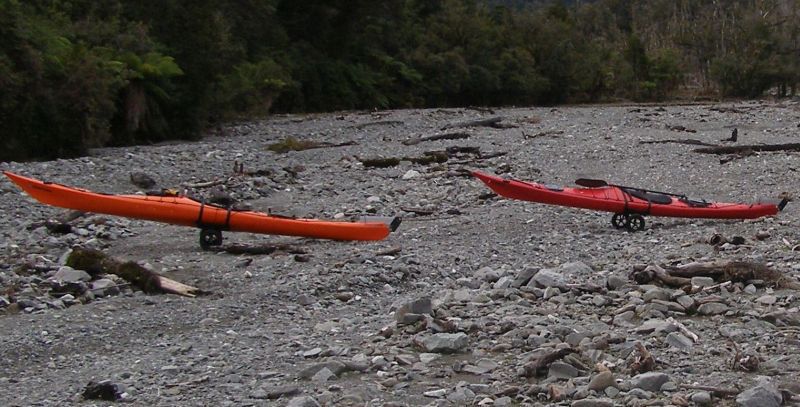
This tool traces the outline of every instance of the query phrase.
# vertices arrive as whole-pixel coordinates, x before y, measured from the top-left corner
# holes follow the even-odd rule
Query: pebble
[[[659,372],[647,372],[636,375],[629,380],[629,386],[633,389],[640,389],[652,392],[659,391],[662,385],[670,380],[667,374]]]
[[[596,391],[604,391],[608,387],[616,385],[615,380],[613,374],[609,371],[603,371],[593,376],[590,380],[588,384],[588,389]]]
[[[702,315],[718,315],[727,312],[730,308],[725,304],[717,302],[711,302],[705,303],[700,305],[697,309],[698,313]]]
[[[561,362],[553,362],[549,367],[548,376],[552,378],[561,379],[567,379],[577,377],[580,373],[578,369],[571,365],[567,363]]]
[[[772,384],[764,382],[766,383],[761,383],[742,392],[736,397],[736,404],[742,407],[779,407],[782,403],[782,394]]]
[[[426,351],[432,353],[454,353],[462,351],[469,343],[469,338],[465,333],[460,332],[455,334],[445,333],[440,333],[428,336],[422,339],[422,343]]]
[[[586,399],[576,400],[571,402],[570,407],[611,407],[615,406],[614,400],[607,398],[584,398]]]
[[[682,334],[673,332],[666,335],[666,341],[669,345],[678,349],[685,350],[691,349],[694,344],[693,341]]]
[[[704,391],[699,391],[691,394],[690,398],[692,402],[700,406],[710,405],[712,401],[712,397],[710,392]]]

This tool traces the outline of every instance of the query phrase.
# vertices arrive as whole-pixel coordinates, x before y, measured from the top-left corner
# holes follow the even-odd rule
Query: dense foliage
[[[678,97],[758,97],[773,88],[782,95],[794,94],[798,80],[800,25],[797,0],[733,0],[729,1],[679,0],[514,1],[438,0],[138,0],[0,0],[0,124],[3,140],[0,160],[62,157],[83,154],[90,147],[155,142],[167,139],[197,137],[204,127],[219,121],[277,111],[287,112],[471,105],[521,105],[620,100],[655,101]]]

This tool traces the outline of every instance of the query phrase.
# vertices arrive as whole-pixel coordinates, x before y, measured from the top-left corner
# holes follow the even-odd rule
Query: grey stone
[[[757,293],[757,288],[756,286],[752,284],[747,284],[749,285],[745,286],[744,291],[746,294],[753,295]]]
[[[563,275],[559,273],[556,269],[542,269],[533,276],[528,284],[529,288],[531,286],[545,288],[551,287],[562,288],[566,288],[566,280]]]
[[[302,352],[302,356],[305,358],[312,358],[320,356],[322,352],[322,348],[318,347],[311,349]]]
[[[634,326],[633,320],[635,316],[634,311],[626,311],[613,317],[613,325],[618,326],[626,327],[630,327]]]
[[[674,300],[684,308],[688,310],[694,309],[695,305],[695,300],[691,297],[687,295],[682,295],[678,297]]]
[[[548,300],[557,296],[561,294],[561,292],[559,288],[555,287],[548,287],[544,289],[543,299]]]
[[[314,398],[310,396],[300,396],[292,399],[288,402],[287,407],[320,407],[319,402]]]
[[[488,282],[493,283],[499,280],[501,276],[501,272],[490,267],[482,267],[475,272],[475,278],[484,281]]]
[[[656,333],[667,332],[675,330],[671,323],[665,321],[665,320],[655,318],[644,321],[640,326],[635,328],[635,332],[642,334],[648,334],[656,332]]]
[[[739,342],[748,339],[754,335],[753,331],[744,327],[739,326],[730,324],[721,326],[718,330],[721,335],[732,340]]]
[[[562,275],[566,275],[580,277],[587,277],[593,275],[594,273],[593,269],[589,266],[582,262],[578,261],[574,262],[565,263],[558,268]]]
[[[425,315],[433,315],[432,306],[432,302],[430,297],[423,297],[402,305],[396,310],[395,315],[396,322],[400,325],[412,324],[413,323],[425,319]]]
[[[512,404],[512,400],[511,398],[507,396],[503,396],[498,398],[494,400],[493,406],[504,407],[510,406]]]
[[[333,374],[338,375],[348,370],[348,365],[340,361],[329,361],[320,363],[306,367],[298,373],[299,378],[310,379],[317,373],[323,369],[329,369]]]
[[[665,301],[669,300],[670,296],[670,292],[664,289],[660,288],[651,288],[644,293],[642,297],[643,301],[649,302],[655,300],[660,300]]]
[[[465,334],[461,332],[453,334],[445,333],[440,333],[425,337],[422,341],[423,346],[427,352],[440,353],[455,353],[461,351],[466,348],[469,342],[469,337]]]
[[[112,279],[102,278],[91,282],[91,289],[95,296],[107,296],[116,295],[120,293],[119,287]]]
[[[639,374],[631,378],[629,382],[631,389],[640,389],[653,392],[660,390],[662,385],[670,380],[667,374],[659,372],[647,372],[645,373]]]
[[[548,377],[560,379],[567,379],[577,377],[580,373],[578,369],[570,364],[558,361],[551,364],[548,371]]]
[[[496,369],[499,365],[498,363],[490,359],[480,359],[474,364],[469,364],[464,367],[463,371],[474,374],[479,375],[488,373]]]
[[[587,399],[576,400],[571,403],[570,407],[614,407],[614,400],[607,398],[585,398]]]
[[[712,401],[712,397],[710,392],[704,391],[699,391],[691,394],[690,399],[691,401],[700,406],[710,405]]]
[[[527,267],[525,269],[518,273],[512,282],[511,285],[512,288],[519,288],[527,284],[531,279],[539,270],[539,268]]]
[[[768,294],[760,297],[755,300],[757,302],[764,305],[774,305],[777,301],[777,297],[774,295]]]
[[[452,392],[447,395],[447,400],[456,405],[466,405],[474,399],[476,395],[476,393],[468,387],[462,386],[463,387],[458,387]]]
[[[617,290],[625,286],[628,282],[627,278],[616,274],[612,274],[607,277],[606,286],[611,290]]]
[[[301,391],[298,387],[290,385],[284,385],[286,386],[265,387],[261,388],[266,392],[266,398],[271,399],[277,399],[277,398],[293,396],[300,394]]]
[[[414,170],[408,170],[402,177],[403,180],[410,180],[416,178],[417,178],[422,174],[418,171]]]
[[[428,364],[441,357],[439,354],[435,353],[420,353],[419,357],[421,362],[424,364]]]
[[[66,283],[87,282],[91,280],[91,276],[86,272],[82,270],[76,270],[68,266],[62,266],[54,273],[53,278],[58,281],[61,281]]]
[[[602,295],[597,294],[592,297],[592,303],[594,306],[599,307],[605,306],[611,303],[612,301],[609,297]]]
[[[639,388],[634,388],[627,392],[627,395],[630,396],[641,399],[652,399],[654,396],[653,392],[649,391]]]
[[[603,371],[593,376],[587,386],[589,390],[602,391],[608,387],[616,385],[615,380],[613,374],[609,371]]]
[[[423,395],[426,397],[436,398],[440,398],[445,397],[447,393],[447,389],[436,389],[438,390],[433,390],[424,392]]]
[[[331,378],[335,378],[336,376],[331,370],[326,367],[324,367],[312,376],[312,381],[320,383],[326,382],[330,380]]]
[[[666,342],[671,346],[683,350],[691,349],[694,344],[692,340],[685,336],[681,334],[676,332],[671,332],[673,333],[668,334],[666,338]]]
[[[701,276],[691,277],[691,283],[693,286],[702,287],[707,287],[712,286],[716,284],[716,282],[713,278]]]
[[[494,283],[493,288],[496,289],[503,289],[510,288],[512,283],[513,283],[513,278],[509,276],[503,276],[498,280]]]
[[[701,315],[717,315],[722,314],[728,311],[729,307],[725,304],[718,302],[711,302],[705,303],[700,305],[697,310]]]
[[[299,305],[306,306],[311,305],[317,302],[316,298],[310,295],[306,294],[302,294],[298,296],[296,300]]]
[[[769,383],[763,382],[756,386],[748,389],[739,394],[736,398],[737,405],[744,407],[779,407],[782,403],[782,393]]]

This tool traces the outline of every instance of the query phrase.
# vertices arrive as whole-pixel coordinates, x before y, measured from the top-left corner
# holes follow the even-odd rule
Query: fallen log
[[[494,118],[476,120],[457,123],[446,125],[440,129],[445,130],[453,128],[483,127],[489,127],[499,129],[504,129],[517,127],[512,124],[504,124],[500,122],[504,119],[501,117],[492,117]]]
[[[347,141],[340,143],[321,142],[310,140],[300,140],[293,137],[288,137],[282,141],[271,144],[267,147],[267,150],[279,153],[285,153],[291,151],[302,151],[312,149],[347,146],[356,145],[357,143],[353,141]]]
[[[650,265],[643,269],[639,268],[634,268],[629,277],[639,284],[645,284],[656,281],[672,287],[682,287],[691,286],[691,277],[710,277],[719,282],[747,282],[753,280],[759,280],[774,284],[777,288],[800,289],[800,284],[782,273],[769,267],[765,264],[756,262],[732,260],[721,260],[708,262],[695,262],[677,266],[670,266],[663,268],[657,265]]]
[[[400,209],[406,212],[413,213],[417,215],[424,216],[435,214],[436,210],[432,209],[405,207],[401,206]]]
[[[418,144],[422,142],[443,140],[447,140],[466,139],[470,137],[470,134],[461,132],[457,132],[453,133],[448,133],[428,136],[411,139],[407,140],[402,143],[405,145],[414,145]]]
[[[639,144],[666,144],[670,143],[675,144],[679,144],[696,145],[714,147],[718,147],[718,145],[704,142],[699,140],[693,139],[667,139],[665,140],[648,140],[640,141]]]
[[[788,143],[786,144],[758,145],[724,146],[714,146],[695,149],[694,152],[705,154],[715,154],[719,155],[726,154],[751,154],[757,152],[793,151],[800,151],[800,143]]]
[[[162,276],[132,261],[122,261],[111,257],[97,250],[81,248],[74,248],[67,258],[66,265],[75,269],[83,270],[93,276],[104,274],[114,274],[127,281],[132,285],[147,293],[170,293],[189,297],[193,297],[202,292],[198,288],[190,286]]]
[[[532,135],[530,135],[523,133],[524,138],[527,139],[532,139],[542,137],[551,136],[555,136],[560,135],[564,133],[564,131],[558,130],[547,130],[549,131],[545,131]]]

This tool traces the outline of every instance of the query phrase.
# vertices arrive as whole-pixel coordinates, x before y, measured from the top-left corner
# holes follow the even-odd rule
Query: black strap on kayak
[[[652,202],[648,199],[639,197],[635,195],[630,193],[626,188],[618,187],[623,193],[624,207],[624,212],[622,212],[626,214],[633,213],[637,213],[641,214],[646,215],[650,214],[652,206]],[[629,209],[629,204],[628,195],[642,199],[646,201],[648,205],[646,210],[642,212],[638,211],[633,211]]]
[[[200,207],[197,221],[196,222],[196,226],[202,229],[207,228],[211,228],[224,230],[228,230],[230,227],[230,221],[232,209],[232,206],[228,206],[227,209],[226,218],[224,224],[220,225],[207,224],[203,222],[203,217],[204,209],[206,205],[204,197],[200,202]]]
[[[202,228],[204,225],[202,221],[205,204],[205,198],[202,198],[200,202],[200,207],[197,221],[196,222],[197,226]]]

